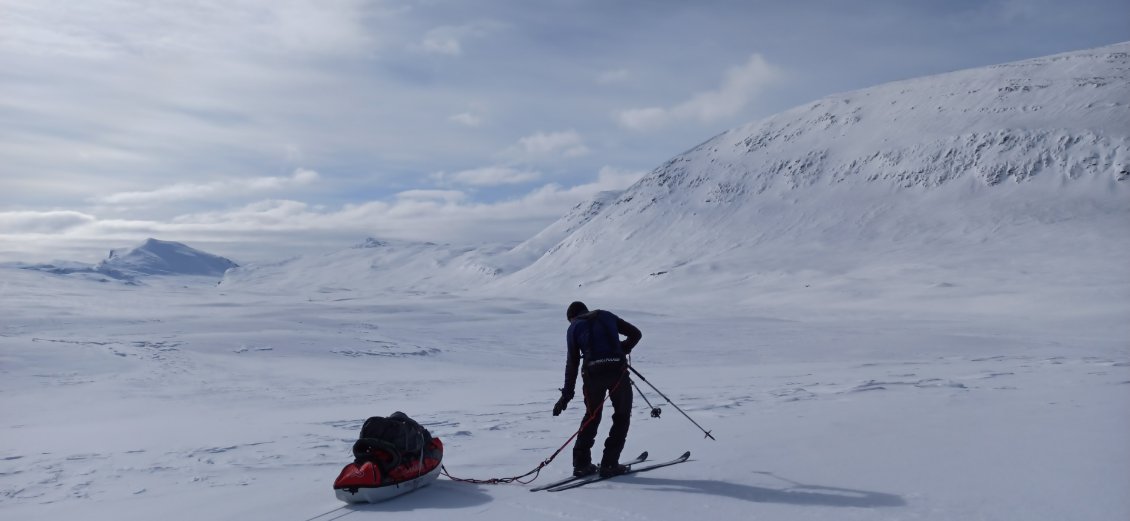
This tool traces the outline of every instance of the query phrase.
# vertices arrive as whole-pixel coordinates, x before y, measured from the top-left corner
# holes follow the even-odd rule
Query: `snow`
[[[1130,43],[1109,47],[899,82],[834,96],[723,133],[660,166],[594,215],[586,215],[573,231],[536,262],[499,284],[553,288],[568,282],[616,294],[622,284],[648,285],[662,271],[662,292],[677,284],[697,287],[703,271],[715,274],[720,292],[750,294],[762,288],[748,276],[776,273],[789,278],[842,278],[881,259],[915,265],[937,263],[937,253],[1002,260],[1067,255],[1112,246],[1102,257],[1113,260],[1126,243],[1130,209],[1127,184],[1130,176]],[[1049,252],[1049,237],[1061,243]]]
[[[295,290],[305,289],[325,294],[336,293],[347,294],[360,287],[367,291],[419,292],[423,291],[440,292],[480,285],[499,274],[499,268],[485,263],[492,249],[442,245],[425,242],[382,240],[367,238],[364,242],[342,250],[325,254],[297,257],[273,264],[245,266],[227,273],[221,284],[226,288],[241,288],[252,290],[258,287],[272,288],[282,285]]]
[[[106,259],[93,266],[71,261],[59,261],[47,264],[32,264],[14,263],[7,266],[102,282],[113,280],[135,285],[141,283],[140,279],[156,275],[220,277],[229,269],[239,266],[228,259],[192,248],[179,242],[165,241],[150,238],[137,247],[111,250]]]
[[[181,275],[222,276],[227,269],[238,267],[235,263],[225,258],[200,251],[177,242],[155,240],[151,238],[138,247],[127,250],[112,250],[107,259],[99,263],[97,270],[102,271],[116,271],[140,275]]]
[[[104,263],[131,272],[135,284],[104,283],[96,274],[0,266],[0,519],[403,519],[766,519],[1109,520],[1130,518],[1130,279],[1122,261],[1130,254],[1126,177],[1129,43],[1111,47],[893,84],[830,98],[721,135],[663,165],[623,193],[604,194],[516,248],[370,240],[337,251],[224,270],[180,263],[194,258],[214,267],[215,256],[174,243],[149,241]],[[692,451],[690,463],[558,493],[530,493],[524,485],[471,485],[447,480],[385,503],[343,508],[330,489],[365,418],[404,410],[445,441],[445,466],[455,476],[483,479],[525,474],[565,442],[580,422],[579,401],[555,418],[550,414],[563,375],[565,307],[574,298],[615,312],[644,331],[632,363],[655,385],[718,438],[711,441],[644,385],[643,389],[665,414],[654,420],[638,396],[625,455],[647,450],[656,461]],[[568,448],[534,484],[569,473]]]

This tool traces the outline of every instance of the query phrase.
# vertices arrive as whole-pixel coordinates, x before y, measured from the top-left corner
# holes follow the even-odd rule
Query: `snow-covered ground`
[[[114,267],[0,265],[0,519],[165,520],[491,519],[743,519],[1130,520],[1130,247],[1128,43],[1106,48],[904,82],[837,96],[723,134],[659,167],[623,194],[603,194],[514,249],[370,240],[342,250],[223,271],[227,260],[161,240],[115,254]],[[718,439],[708,440],[670,406],[655,420],[638,397],[625,455],[647,450],[657,460],[692,451],[687,464],[558,493],[530,493],[525,485],[476,486],[442,479],[427,489],[378,505],[344,507],[330,489],[365,418],[401,410],[421,421],[446,442],[445,465],[454,476],[483,479],[525,474],[567,440],[581,420],[578,400],[559,418],[550,415],[563,376],[565,308],[574,298],[616,312],[645,332],[633,364]],[[570,472],[568,451],[544,470],[536,485]]]
[[[28,270],[3,270],[0,332],[3,417],[0,433],[0,517],[7,519],[307,519],[340,506],[330,488],[365,417],[404,410],[429,426],[448,446],[445,464],[456,477],[492,478],[521,474],[532,468],[568,438],[580,418],[577,402],[558,419],[549,415],[562,375],[565,301],[471,296],[389,294],[355,298],[337,293],[230,294],[207,279],[152,279],[142,287],[68,279]],[[477,486],[441,480],[431,487],[387,503],[339,510],[353,519],[445,518],[488,519],[681,519],[704,514],[720,519],[1124,519],[1130,510],[1130,362],[1128,325],[1114,316],[1086,319],[965,314],[843,312],[817,300],[790,308],[681,306],[676,302],[638,302],[628,297],[589,303],[615,310],[646,332],[634,362],[643,374],[718,438],[711,442],[669,407],[655,420],[638,398],[626,454],[647,450],[657,459],[691,450],[691,463],[562,493],[530,493],[521,485]],[[544,471],[539,483],[569,472],[567,452]]]

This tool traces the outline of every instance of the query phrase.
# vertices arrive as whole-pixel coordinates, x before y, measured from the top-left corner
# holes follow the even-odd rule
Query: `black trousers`
[[[584,400],[587,412],[582,420],[582,426],[573,449],[573,467],[583,467],[592,463],[591,450],[594,445],[601,418],[605,395],[609,395],[613,409],[612,424],[604,446],[602,464],[616,464],[624,447],[629,428],[633,395],[629,377],[625,366],[616,366],[603,371],[582,371]]]

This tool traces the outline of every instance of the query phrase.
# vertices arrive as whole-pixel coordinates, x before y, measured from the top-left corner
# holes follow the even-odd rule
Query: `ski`
[[[678,457],[672,460],[636,468],[631,468],[623,474],[606,478],[595,475],[570,481],[559,485],[547,488],[548,492],[554,492],[566,490],[579,487],[587,484],[626,475],[642,472],[686,462],[690,456],[690,452],[688,451]]]
[[[561,486],[576,481],[589,478],[590,476],[578,477],[574,476],[570,476],[558,481],[529,489],[532,492],[539,491]],[[627,464],[637,464],[646,460],[649,452],[645,451],[635,459]]]

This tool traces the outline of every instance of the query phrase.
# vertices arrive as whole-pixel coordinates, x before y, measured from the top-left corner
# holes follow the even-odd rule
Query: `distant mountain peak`
[[[389,242],[377,239],[372,237],[367,237],[363,242],[358,244],[353,247],[356,249],[379,248],[389,246]]]
[[[112,251],[94,270],[102,272],[123,273],[133,275],[179,275],[222,276],[227,269],[238,267],[236,263],[226,258],[196,249],[179,242],[167,241],[150,238],[138,246],[131,249],[116,249]]]

